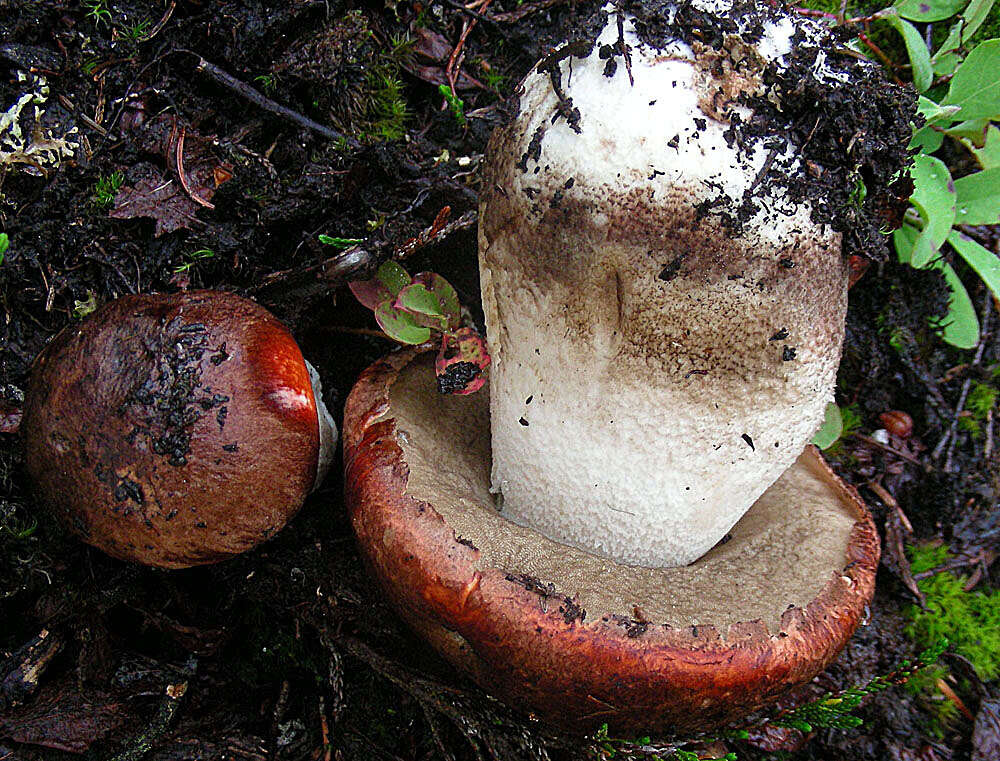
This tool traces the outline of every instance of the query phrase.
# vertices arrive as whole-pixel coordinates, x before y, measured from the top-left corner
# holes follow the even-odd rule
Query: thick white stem
[[[712,547],[796,458],[821,422],[835,382],[846,308],[846,268],[839,251],[839,236],[809,221],[809,205],[792,201],[782,187],[756,179],[776,156],[796,170],[791,145],[729,145],[719,113],[708,107],[715,82],[685,44],[668,51],[650,51],[630,34],[632,85],[622,60],[611,77],[598,49],[618,38],[614,18],[590,57],[560,63],[561,102],[549,73],[534,71],[525,80],[518,117],[492,142],[481,214],[480,258],[487,331],[494,359],[491,374],[493,485],[503,515],[556,539],[632,565],[664,566],[688,564]],[[745,192],[756,195],[752,213],[736,233],[705,212],[705,204],[722,195],[740,201]],[[753,65],[746,65],[725,83],[729,88],[755,88]],[[581,115],[576,125],[565,117],[567,98]],[[773,48],[784,34],[779,30],[765,38]]]

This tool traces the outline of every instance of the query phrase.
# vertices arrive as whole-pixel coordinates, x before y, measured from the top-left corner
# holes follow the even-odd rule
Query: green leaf
[[[404,268],[396,262],[392,260],[388,260],[379,267],[376,273],[376,278],[386,286],[392,295],[397,295],[399,291],[411,282],[411,278]]]
[[[955,15],[964,8],[968,0],[901,0],[894,5],[900,16],[915,21],[924,23],[943,20]]]
[[[929,263],[945,240],[956,219],[956,205],[954,185],[947,167],[941,160],[922,154],[915,157],[911,175],[915,185],[915,189],[910,201],[917,209],[924,223],[923,228],[914,246],[910,262],[915,268],[923,268]]]
[[[941,270],[951,293],[949,300],[949,312],[935,327],[941,329],[943,340],[957,347],[966,349],[973,348],[979,343],[979,325],[978,318],[964,285],[952,267],[938,257],[926,266]],[[910,261],[909,255],[919,238],[921,232],[907,223],[893,233],[893,242],[901,262]]]
[[[983,246],[954,229],[946,240],[953,248],[979,276],[996,297],[1000,299],[1000,258]]]
[[[990,124],[990,119],[982,119],[969,120],[958,123],[944,130],[945,134],[960,139],[964,138],[968,139],[978,146],[982,145],[985,139],[987,129]]]
[[[395,308],[409,313],[417,324],[440,331],[448,330],[449,318],[443,314],[439,298],[422,284],[418,283],[412,283],[400,291],[393,305]]]
[[[901,263],[912,264],[913,250],[919,236],[920,231],[909,224],[904,224],[893,232],[893,244],[897,254],[898,259]]]
[[[896,14],[886,15],[886,20],[902,35],[912,67],[913,83],[918,92],[922,92],[928,89],[933,79],[933,71],[930,60],[930,54],[926,44],[920,32],[911,24]]]
[[[0,264],[2,264],[4,260],[5,255],[9,247],[10,243],[9,237],[7,233],[0,233]]]
[[[325,234],[321,234],[317,236],[320,243],[331,246],[341,251],[356,245],[362,243],[364,239],[352,238],[333,237]]]
[[[412,316],[400,310],[394,308],[390,302],[386,301],[379,305],[375,310],[376,321],[387,336],[401,343],[414,345],[423,343],[430,339],[431,332],[429,328],[418,325],[414,320]]]
[[[978,147],[967,140],[962,141],[970,151],[983,169],[991,169],[1000,167],[1000,128],[992,124],[988,129],[982,147]]]
[[[393,295],[389,291],[387,287],[378,280],[368,280],[364,281],[354,281],[347,283],[352,293],[362,305],[370,309],[374,310],[378,305],[387,300],[391,300]]]
[[[958,348],[967,349],[975,348],[979,341],[979,322],[975,309],[961,280],[951,266],[939,258],[933,262],[931,266],[942,271],[951,292],[948,313],[938,326],[942,331],[942,339]]]
[[[962,38],[962,30],[965,25],[964,21],[958,21],[951,26],[948,36],[931,58],[932,66],[936,75],[940,76],[953,74],[955,70],[962,61],[962,53],[960,49]]]
[[[942,106],[921,94],[918,98],[917,112],[925,118],[925,126],[944,121],[951,123],[953,115],[959,111],[961,107],[955,106]]]
[[[909,145],[910,149],[919,148],[921,153],[930,154],[934,153],[940,148],[944,141],[944,133],[937,129],[931,126],[925,126],[914,133]]]
[[[825,450],[832,446],[841,436],[843,429],[843,422],[841,410],[835,403],[828,403],[825,412],[825,418],[823,423],[812,439],[812,443],[821,449]]]
[[[962,35],[961,39],[963,43],[967,43],[989,16],[991,10],[994,4],[995,0],[971,0],[962,15],[963,20],[966,22],[962,30]]]
[[[412,283],[399,291],[394,307],[408,312],[434,316],[443,316],[440,302],[437,296],[420,283]]]
[[[991,225],[1000,224],[1000,168],[994,168],[973,173],[954,182],[956,192],[957,214],[956,218],[959,224],[978,225]]]
[[[982,118],[997,118],[1000,114],[1000,77],[996,76],[1000,68],[1000,39],[991,39],[983,42],[973,50],[958,69],[951,81],[948,93],[943,104],[960,105],[961,109],[958,116],[964,120]]]
[[[449,325],[452,329],[457,328],[460,323],[461,315],[461,309],[457,293],[446,279],[434,272],[421,272],[414,276],[413,282],[422,284],[430,291],[438,297],[442,314],[448,317]]]

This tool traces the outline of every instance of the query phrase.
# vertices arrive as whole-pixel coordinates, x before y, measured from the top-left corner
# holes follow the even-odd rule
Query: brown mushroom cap
[[[297,512],[316,480],[320,442],[316,400],[303,356],[289,331],[263,307],[234,295],[208,290],[178,294],[125,296],[101,308],[78,325],[69,326],[51,341],[33,365],[23,421],[27,467],[40,498],[73,533],[114,557],[173,569],[214,562],[245,551],[273,535]]]
[[[817,674],[838,654],[860,622],[873,593],[880,544],[873,522],[854,489],[840,481],[812,447],[768,490],[732,530],[731,538],[686,568],[647,568],[620,564],[556,542],[501,517],[489,491],[489,410],[485,393],[459,398],[435,394],[431,357],[403,351],[373,365],[361,377],[347,402],[344,425],[347,502],[362,552],[401,616],[448,659],[490,692],[569,730],[594,731],[605,722],[616,732],[707,729],[743,716]]]

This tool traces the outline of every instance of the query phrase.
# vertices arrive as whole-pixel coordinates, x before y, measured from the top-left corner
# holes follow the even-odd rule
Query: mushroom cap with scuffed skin
[[[336,434],[320,399],[319,410],[307,366],[292,335],[272,314],[252,301],[222,292],[196,291],[170,295],[131,295],[115,300],[56,336],[33,363],[23,423],[27,469],[39,498],[67,528],[88,543],[117,558],[165,568],[179,568],[219,561],[244,551],[271,537],[296,513],[321,474],[321,437],[329,447]]]
[[[369,566],[402,618],[443,656],[490,693],[566,731],[593,732],[606,722],[613,733],[708,730],[743,716],[812,678],[838,654],[862,619],[873,593],[880,543],[872,520],[854,489],[841,482],[811,446],[734,527],[730,538],[687,568],[645,568],[621,564],[551,540],[499,516],[489,490],[489,411],[484,392],[468,397],[443,397],[434,393],[432,357],[407,350],[380,361],[363,373],[346,403],[344,429],[347,503],[360,548]]]

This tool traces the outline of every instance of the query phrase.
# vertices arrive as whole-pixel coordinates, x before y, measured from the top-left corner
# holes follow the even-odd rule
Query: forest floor
[[[0,167],[0,226],[11,242],[0,263],[0,413],[13,415],[21,403],[31,361],[54,334],[121,294],[218,287],[254,298],[284,320],[321,374],[336,419],[354,380],[367,365],[394,347],[343,285],[421,236],[447,207],[448,225],[410,253],[412,270],[432,269],[452,281],[465,304],[478,304],[476,249],[477,168],[500,105],[534,61],[562,39],[583,2],[496,0],[463,12],[459,3],[199,0],[123,1],[0,0],[0,113],[31,92],[48,148],[33,162]],[[118,562],[78,542],[35,507],[17,435],[0,433],[0,761],[88,757],[140,759],[577,759],[670,757],[635,739],[568,738],[499,703],[459,676],[404,627],[363,571],[344,508],[340,463],[287,528],[259,549],[218,565],[168,573]],[[852,290],[838,398],[850,425],[829,456],[870,505],[883,535],[884,557],[870,618],[835,662],[802,695],[864,684],[946,634],[953,647],[912,686],[872,695],[858,711],[865,724],[857,729],[752,734],[701,748],[702,754],[762,758],[922,761],[981,758],[1000,743],[1000,634],[980,628],[989,619],[1000,627],[1000,595],[993,563],[1000,547],[996,405],[1000,356],[997,309],[986,289],[962,269],[983,327],[979,348],[961,352],[942,342],[928,322],[947,299],[940,278],[889,261],[872,266]],[[881,434],[880,414],[897,409],[913,417],[912,435]],[[439,88],[452,82],[463,105],[449,104]],[[994,231],[979,231],[980,239],[1000,251]],[[24,663],[35,668],[35,682],[24,688]],[[324,246],[320,234],[344,240]]]

